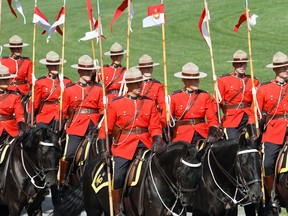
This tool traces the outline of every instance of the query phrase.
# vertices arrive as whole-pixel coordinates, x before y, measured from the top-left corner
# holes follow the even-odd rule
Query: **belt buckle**
[[[194,125],[196,124],[196,120],[195,119],[191,119],[191,124]]]
[[[284,119],[288,119],[288,114],[285,112],[283,115]]]
[[[141,129],[138,127],[135,128],[135,133],[138,134],[140,134]]]
[[[87,114],[91,114],[91,109],[86,108],[86,112]]]
[[[240,103],[239,106],[240,109],[243,109],[244,108],[244,104],[242,103]]]

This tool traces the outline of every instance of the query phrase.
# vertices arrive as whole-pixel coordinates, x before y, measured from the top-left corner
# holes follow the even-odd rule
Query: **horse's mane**
[[[190,144],[184,141],[180,141],[176,142],[172,142],[167,145],[167,147],[166,151],[172,151],[182,149],[188,147],[189,144],[190,146]]]
[[[31,129],[23,135],[22,143],[24,148],[29,148],[27,149],[36,148],[41,140],[43,141],[44,140],[49,139],[53,140],[53,137],[55,137],[55,134],[49,129],[42,127],[37,127]]]

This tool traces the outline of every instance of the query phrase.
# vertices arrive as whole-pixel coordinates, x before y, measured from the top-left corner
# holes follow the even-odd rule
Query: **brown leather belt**
[[[107,90],[106,92],[107,96],[109,94],[118,94],[119,92],[119,90],[117,89],[113,89],[111,90]]]
[[[57,100],[53,101],[45,101],[44,104],[58,104],[60,102]]]
[[[88,108],[84,108],[76,110],[75,109],[75,114],[92,114],[99,113],[99,110],[98,109]]]
[[[148,132],[148,128],[136,127],[132,129],[122,129],[122,134],[139,134],[146,133]]]
[[[15,85],[19,85],[28,83],[28,81],[26,80],[21,80],[17,81],[12,81],[11,84]]]
[[[251,103],[243,102],[245,103],[236,104],[226,105],[226,109],[237,109],[237,108],[241,109],[246,108],[251,106]]]
[[[13,115],[0,115],[0,121],[12,120],[15,119]]]
[[[288,119],[288,113],[284,113],[284,114],[269,115],[267,115],[265,123],[266,121],[266,123],[271,119],[275,120],[284,119]]]
[[[194,125],[205,122],[205,119],[203,118],[193,118],[191,119],[176,121],[176,126],[187,125]]]

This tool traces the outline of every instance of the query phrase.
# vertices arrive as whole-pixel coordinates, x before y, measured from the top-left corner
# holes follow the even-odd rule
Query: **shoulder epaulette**
[[[22,59],[25,59],[30,60],[30,58],[28,57],[22,57]]]
[[[69,83],[71,84],[67,84],[66,87],[67,88],[72,86],[76,84],[77,83]]]
[[[179,93],[183,92],[182,91],[182,89],[178,89],[180,90],[176,90],[172,92],[172,95]]]
[[[151,98],[146,96],[142,96],[141,99],[141,100],[143,99],[154,100]]]
[[[219,77],[223,77],[230,76],[232,74],[223,74]]]
[[[6,59],[10,57],[8,56],[3,56],[2,59]]]
[[[124,97],[125,96],[120,96],[115,98],[114,98],[110,101],[115,101],[120,99]]]
[[[160,83],[161,85],[161,82],[155,79],[152,80],[156,83]]]
[[[93,82],[94,87],[95,86],[102,87],[102,84],[100,83]]]
[[[42,76],[37,79],[38,80],[39,80],[47,78],[46,76]]]
[[[71,80],[69,77],[64,76],[64,79],[68,79]]]
[[[195,92],[200,93],[209,93],[207,91],[200,89],[199,89]]]
[[[102,67],[109,67],[111,65],[108,64],[106,64]]]
[[[11,90],[7,90],[7,94],[11,94],[20,95],[20,93],[16,91]]]
[[[272,82],[270,81],[262,83],[261,82],[260,86],[266,85]]]

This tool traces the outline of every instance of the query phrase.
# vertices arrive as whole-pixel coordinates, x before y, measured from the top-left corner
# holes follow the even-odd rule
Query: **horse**
[[[59,148],[57,135],[49,129],[43,128],[33,128],[24,134],[23,137],[13,139],[11,142],[5,157],[5,161],[0,166],[0,204],[8,207],[11,216],[19,216],[25,206],[28,215],[42,215],[42,210],[41,205],[50,186],[51,185],[56,183],[57,172],[58,168],[58,163],[60,156],[60,148]]]
[[[248,188],[243,180],[237,164],[238,159],[237,155],[239,151],[239,139],[235,139],[233,140],[221,140],[214,143],[207,149],[202,159],[202,176],[201,181],[199,181],[197,189],[195,193],[196,198],[189,206],[192,210],[194,216],[206,216],[237,215],[237,205],[248,197]]]
[[[182,215],[186,212],[185,207],[189,201],[195,196],[186,196],[196,190],[201,174],[201,164],[197,157],[198,150],[186,142],[179,141],[168,145],[166,151],[156,154],[148,150],[144,152],[145,157],[136,156],[133,162],[138,161],[142,167],[139,176],[135,179],[138,179],[134,186],[129,186],[128,182],[129,176],[128,172],[126,178],[126,189],[123,195],[123,210],[129,215],[160,215],[175,214]],[[94,159],[88,163],[85,168],[81,184],[71,192],[61,206],[56,206],[54,211],[55,215],[69,216],[77,215],[85,209],[88,216],[93,215],[109,215],[108,187],[107,186],[107,173],[96,174],[101,166],[104,171],[106,164],[98,157],[94,157]],[[129,170],[133,167],[134,163],[132,163]],[[98,187],[94,186],[99,183]],[[95,187],[98,192],[95,192]]]
[[[258,203],[261,201],[262,195],[261,169],[261,158],[259,152],[260,142],[253,142],[245,138],[245,134],[241,134],[239,142],[239,150],[237,154],[237,157],[239,165],[240,172],[242,172],[243,180],[248,187],[248,198],[239,204],[244,206],[245,211],[246,215],[252,216],[254,215],[256,216],[256,211]]]

